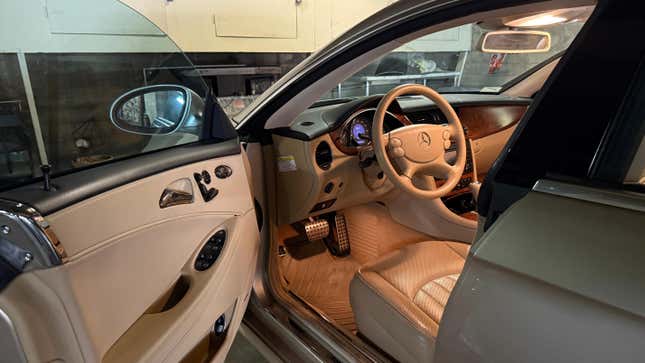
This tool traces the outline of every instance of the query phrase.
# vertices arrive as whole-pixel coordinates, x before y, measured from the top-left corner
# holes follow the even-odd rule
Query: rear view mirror
[[[114,101],[110,110],[110,119],[115,126],[124,131],[138,134],[151,135],[160,135],[174,133],[191,115],[190,109],[194,107],[193,103],[203,103],[200,97],[186,87],[175,85],[154,85],[140,88],[127,92]]]
[[[536,53],[549,52],[551,45],[551,38],[550,33],[542,31],[526,30],[506,30],[502,31],[494,31],[486,33],[482,42],[482,51],[486,53],[509,53],[513,54],[532,53]]]

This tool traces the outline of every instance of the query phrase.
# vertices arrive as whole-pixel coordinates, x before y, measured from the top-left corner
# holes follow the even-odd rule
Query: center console
[[[476,219],[476,202],[471,191],[470,184],[477,181],[477,175],[476,166],[475,166],[471,140],[467,136],[466,149],[467,155],[464,170],[461,179],[452,191],[441,199],[448,209],[454,213],[463,217],[471,219]],[[465,129],[466,136],[468,135]],[[439,186],[442,183],[438,182]]]

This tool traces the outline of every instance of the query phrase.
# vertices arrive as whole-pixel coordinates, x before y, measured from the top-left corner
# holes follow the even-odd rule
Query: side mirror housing
[[[139,88],[129,91],[117,98],[110,107],[109,115],[112,123],[118,128],[127,132],[144,135],[165,135],[173,133],[182,127],[201,126],[205,107],[204,101],[198,94],[186,87],[175,85],[154,85]]]

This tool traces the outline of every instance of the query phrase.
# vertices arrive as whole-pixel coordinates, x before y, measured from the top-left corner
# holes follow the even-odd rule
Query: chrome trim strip
[[[48,223],[36,209],[23,203],[0,199],[0,217],[4,217],[14,222],[19,225],[38,251],[29,251],[37,258],[41,256],[41,262],[44,267],[51,267],[61,265],[66,254],[62,246],[56,237]]]
[[[591,202],[597,203],[620,208],[633,210],[641,212],[645,212],[645,195],[636,192],[609,190],[572,184],[562,182],[547,180],[539,180],[532,189],[533,191],[581,200]]]

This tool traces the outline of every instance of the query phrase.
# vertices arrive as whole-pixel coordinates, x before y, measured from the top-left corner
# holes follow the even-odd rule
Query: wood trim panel
[[[343,153],[349,155],[356,155],[360,149],[359,147],[348,146],[343,142],[342,137],[343,130],[347,127],[345,122],[340,126],[330,132],[329,135],[337,149],[338,149]]]
[[[470,219],[468,220],[476,221],[478,220],[478,216],[477,212],[473,211],[459,215],[463,218]]]
[[[469,106],[459,107],[457,112],[462,123],[468,130],[468,134],[471,139],[477,139],[497,133],[516,124],[522,117],[528,108],[528,105],[509,105],[505,106]]]

